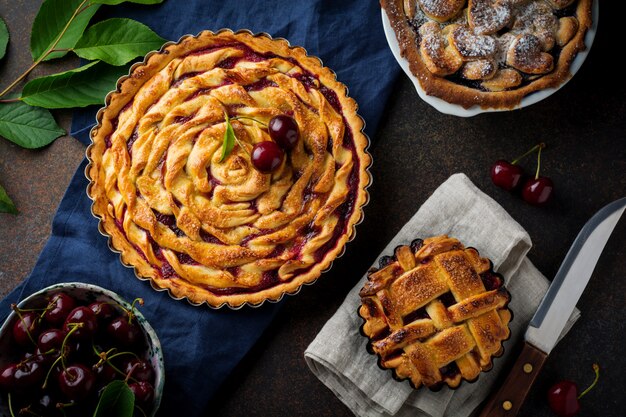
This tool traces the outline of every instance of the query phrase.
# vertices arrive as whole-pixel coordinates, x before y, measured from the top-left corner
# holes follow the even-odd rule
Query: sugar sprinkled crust
[[[455,389],[463,380],[473,381],[483,372],[492,368],[492,358],[503,354],[502,342],[510,337],[509,323],[512,317],[508,306],[510,295],[503,285],[503,277],[493,272],[491,262],[481,257],[475,249],[466,247],[456,239],[443,235],[420,240],[396,248],[393,257],[387,256],[380,259],[380,268],[371,270],[365,283],[360,291],[361,303],[358,313],[363,320],[361,333],[369,339],[368,352],[378,355],[380,368],[393,370],[396,379],[408,379],[415,389],[424,385],[435,391],[445,384]]]
[[[584,38],[592,23],[591,14],[592,0],[465,0],[460,7],[458,0],[380,0],[397,38],[402,56],[407,59],[411,71],[427,94],[467,108],[477,105],[483,108],[507,109],[516,107],[525,96],[540,90],[557,87],[571,77],[569,68],[576,55],[585,48]]]
[[[167,289],[175,298],[187,298],[191,303],[238,307],[246,303],[254,305],[295,292],[301,285],[314,281],[344,249],[362,215],[361,208],[367,200],[366,188],[370,181],[367,169],[371,161],[366,149],[368,142],[354,101],[346,95],[346,87],[337,81],[334,73],[299,47],[291,47],[285,40],[225,30],[215,33],[207,31],[166,46],[133,70],[107,99],[107,105],[98,115],[99,123],[92,132],[92,144],[87,151],[90,162],[86,172],[91,181],[88,192],[93,201],[92,212],[101,219],[99,229],[109,237],[112,248],[120,252],[122,263],[134,267],[139,278],[148,279],[156,289]],[[296,148],[288,152],[283,164],[274,174],[262,174],[252,167],[249,156],[253,144],[270,139],[266,127],[270,117],[288,113],[299,123],[301,137]],[[226,127],[225,112],[233,119],[232,125],[239,142],[227,158],[220,162],[222,141]]]

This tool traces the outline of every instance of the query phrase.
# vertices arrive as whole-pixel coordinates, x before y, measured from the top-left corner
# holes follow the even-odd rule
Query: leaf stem
[[[67,31],[69,27],[73,21],[79,13],[87,8],[81,9],[88,0],[83,0],[82,2],[75,11],[53,44],[23,73],[14,81],[0,93],[0,98],[6,94],[16,86],[20,82],[35,68],[51,53],[60,41]],[[86,7],[90,7],[90,5]]]
[[[0,99],[0,103],[11,103],[18,102],[22,99],[18,98],[14,98],[12,99]]]

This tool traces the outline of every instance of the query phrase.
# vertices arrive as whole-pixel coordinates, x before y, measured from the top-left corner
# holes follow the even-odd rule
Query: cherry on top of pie
[[[94,214],[101,219],[100,225],[124,263],[133,266],[139,277],[150,279],[155,287],[169,290],[173,296],[212,306],[258,304],[267,299],[275,300],[316,279],[344,249],[362,215],[361,208],[367,199],[369,155],[365,149],[368,142],[354,101],[346,95],[346,87],[337,81],[334,73],[300,47],[291,47],[285,40],[227,30],[187,37],[148,57],[111,95],[92,134],[88,172]],[[263,172],[252,165],[251,155],[256,144],[273,141],[268,122],[279,115],[295,120],[300,139],[284,139],[284,157]],[[230,124],[235,140],[223,159],[224,136]]]

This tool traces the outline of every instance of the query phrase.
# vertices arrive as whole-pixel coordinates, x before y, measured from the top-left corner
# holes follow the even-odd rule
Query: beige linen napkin
[[[363,320],[356,314],[360,301],[358,293],[365,280],[365,275],[351,291],[336,313],[326,324],[305,351],[305,359],[312,372],[347,406],[358,416],[392,416],[463,417],[471,415],[491,391],[494,382],[514,345],[522,339],[526,327],[548,287],[549,283],[525,256],[532,244],[528,234],[502,207],[482,192],[463,174],[455,174],[442,184],[411,219],[389,243],[380,255],[391,255],[396,246],[409,243],[414,239],[443,234],[458,238],[466,245],[477,248],[481,255],[492,259],[495,270],[503,275],[512,299],[509,305],[514,314],[511,324],[511,339],[504,344],[505,356],[494,360],[494,367],[490,372],[482,373],[475,383],[464,382],[456,391],[444,387],[440,392],[432,392],[427,389],[413,390],[408,383],[394,380],[390,371],[378,369],[376,357],[366,352],[366,339],[358,332]],[[562,335],[568,331],[581,314],[576,310],[572,315]]]

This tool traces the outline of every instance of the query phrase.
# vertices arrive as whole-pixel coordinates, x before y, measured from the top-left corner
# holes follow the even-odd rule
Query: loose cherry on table
[[[542,146],[538,149],[537,166],[535,177],[527,180],[522,189],[522,198],[531,205],[542,206],[548,203],[552,196],[554,187],[552,180],[549,177],[539,176],[540,168],[540,159]]]
[[[553,412],[560,417],[571,417],[577,414],[581,409],[579,399],[589,392],[597,383],[599,378],[599,367],[597,364],[593,364],[593,368],[595,373],[595,378],[592,384],[584,391],[579,396],[577,384],[568,380],[561,381],[553,385],[548,392],[548,399],[549,405]]]
[[[495,185],[508,191],[512,191],[518,187],[524,175],[523,168],[516,164],[526,156],[546,146],[542,143],[537,145],[536,145],[528,151],[511,162],[504,160],[498,160],[492,165],[490,173],[492,181]]]

